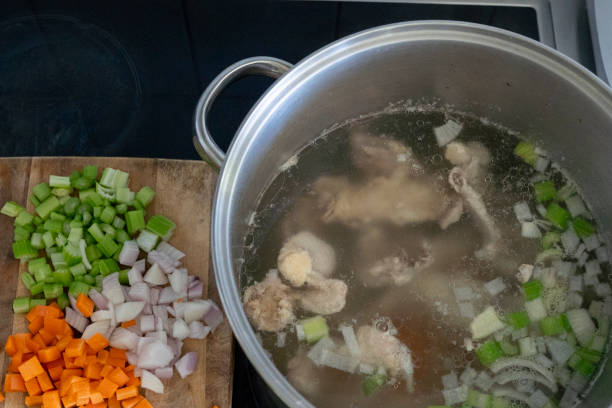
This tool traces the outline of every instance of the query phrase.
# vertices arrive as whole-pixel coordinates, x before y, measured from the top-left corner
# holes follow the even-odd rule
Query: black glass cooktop
[[[242,58],[258,55],[269,55],[295,63],[308,54],[340,37],[377,25],[407,20],[446,19],[475,22],[508,29],[538,40],[535,11],[524,8],[301,1],[242,3],[222,1],[174,0],[87,1],[69,0],[4,0],[0,5],[0,156],[59,155],[104,155],[198,159],[191,143],[193,109],[206,84],[226,66]],[[218,142],[224,149],[247,111],[272,81],[262,78],[246,78],[230,86],[217,101],[210,115],[210,127]],[[237,407],[278,407],[237,346],[233,404]]]

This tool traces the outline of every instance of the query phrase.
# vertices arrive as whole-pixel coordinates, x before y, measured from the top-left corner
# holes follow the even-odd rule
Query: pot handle
[[[212,137],[206,123],[208,113],[217,96],[222,92],[224,88],[237,79],[250,75],[264,75],[273,78],[278,78],[291,69],[293,65],[280,59],[269,57],[251,57],[237,62],[228,67],[219,74],[207,87],[203,93],[197,105],[195,112],[195,134],[193,138],[193,142],[196,149],[201,158],[219,170],[225,160],[226,154],[219,147]]]

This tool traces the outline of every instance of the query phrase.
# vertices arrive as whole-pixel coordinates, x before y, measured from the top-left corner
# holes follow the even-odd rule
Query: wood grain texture
[[[136,191],[146,184],[157,192],[154,200],[147,209],[148,215],[159,213],[167,216],[176,222],[178,227],[170,242],[185,253],[184,264],[191,274],[199,276],[205,285],[204,293],[220,305],[210,258],[210,214],[216,174],[205,162],[156,159],[110,158],[45,157],[0,159],[0,206],[9,199],[24,205],[33,186],[43,181],[48,181],[49,174],[68,175],[88,164],[97,164],[100,170],[105,167],[117,168],[130,173],[130,188]],[[144,394],[156,408],[173,407],[209,408],[216,404],[221,408],[229,408],[231,403],[233,368],[233,339],[228,323],[224,322],[217,330],[204,341],[189,340],[185,341],[184,351],[198,351],[200,358],[196,372],[182,381],[177,374],[170,381],[165,381],[166,392],[160,396],[148,391]],[[0,340],[3,344],[9,333],[27,331],[24,316],[13,316],[11,307],[14,296],[26,295],[27,291],[18,276],[27,267],[12,259],[12,219],[0,216],[0,273],[2,277],[0,288]],[[23,407],[24,395],[19,393],[6,395],[5,407]],[[4,373],[8,360],[2,349],[0,356],[0,372]],[[33,211],[32,205],[28,203],[28,210]]]

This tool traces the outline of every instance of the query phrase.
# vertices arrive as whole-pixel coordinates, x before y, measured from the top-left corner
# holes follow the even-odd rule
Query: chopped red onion
[[[126,357],[129,364],[134,365],[136,365],[138,362],[138,354],[130,351],[126,353]],[[136,375],[136,370],[140,368],[136,367],[135,368],[134,374],[137,378],[139,375]]]
[[[141,387],[152,391],[156,393],[160,394],[164,392],[164,385],[158,377],[152,373],[146,370],[142,370],[141,377]]]
[[[119,255],[119,264],[131,266],[137,261],[138,257],[140,251],[138,245],[135,240],[133,240],[123,242],[123,246]]]
[[[72,308],[75,312],[84,317],[76,305],[76,299],[70,294],[69,293],[68,297]]]
[[[88,340],[96,334],[99,333],[105,336],[110,327],[110,320],[102,320],[93,323],[86,327],[82,334],[81,339]]]
[[[202,323],[198,321],[194,321],[189,324],[189,326],[190,332],[188,337],[192,339],[204,339],[209,334],[211,330],[210,327],[206,326]]]
[[[194,281],[195,283],[196,284],[188,288],[188,295],[189,299],[198,299],[202,297],[204,287],[203,282],[199,281]]]
[[[154,372],[157,377],[161,379],[171,379],[173,375],[173,368],[171,367],[164,367],[162,368],[156,368]]]
[[[166,332],[161,330],[157,330],[159,331],[150,332],[146,333],[145,336],[147,338],[151,338],[164,344],[167,344],[168,336]]]
[[[176,313],[175,309],[171,306],[168,306],[167,309],[168,313],[174,317],[176,317]]]
[[[188,337],[190,333],[190,328],[187,324],[186,322],[181,319],[176,319],[174,322],[172,329],[172,336],[180,340],[182,340]]]
[[[173,305],[174,313],[175,311],[174,316],[177,318],[183,318],[184,316],[185,311],[187,303],[188,302],[174,302]]]
[[[166,331],[166,332],[170,331],[170,327],[172,326],[169,326],[168,321],[170,319],[165,319],[162,317],[157,317],[156,320],[156,329],[159,331]]]
[[[149,284],[158,286],[168,284],[168,279],[166,275],[157,263],[155,263],[149,269],[144,276],[143,280]]]
[[[144,369],[153,369],[167,366],[173,358],[174,354],[170,346],[159,341],[155,341],[145,344],[142,348],[138,360],[138,366]]]
[[[142,274],[145,270],[146,266],[145,261],[145,259],[140,259],[133,264],[132,268],[141,273]]]
[[[185,255],[185,254],[165,241],[163,241],[157,246],[156,250],[163,253],[167,255],[171,258],[177,261],[180,261]]]
[[[132,284],[129,291],[129,295],[132,300],[150,302],[150,291],[149,287],[146,283],[142,282],[137,282]]]
[[[153,250],[148,253],[147,260],[149,264],[158,264],[161,269],[167,274],[172,273],[173,269],[179,266],[180,262],[176,261],[171,258],[165,253]]]
[[[139,327],[141,331],[146,333],[147,332],[154,331],[155,329],[155,317],[152,315],[141,315],[139,318]]]
[[[211,329],[213,332],[223,321],[223,314],[216,304],[210,300],[209,302],[211,306],[207,313],[205,314],[204,319],[206,323]]]
[[[198,352],[188,352],[181,358],[176,362],[175,367],[180,375],[183,379],[195,371],[198,361]]]
[[[115,313],[116,319],[118,323],[125,322],[135,319],[142,311],[146,302],[138,301],[136,302],[128,302],[116,305],[115,309]]]
[[[89,298],[94,302],[95,306],[99,309],[108,309],[108,304],[109,302],[107,298],[96,290],[97,289],[91,289],[89,292]]]
[[[152,287],[150,290],[150,302],[152,305],[156,305],[159,304],[160,295],[162,290],[160,288]]]
[[[187,270],[183,268],[174,269],[174,271],[168,276],[171,286],[175,293],[183,293],[187,291],[188,285],[188,274]]]
[[[188,279],[188,283],[189,283],[188,287],[191,287],[197,283],[198,280],[199,282],[199,278],[193,275],[189,275]]]
[[[109,310],[111,314],[111,321],[110,323],[111,327],[115,327],[117,325],[115,313],[115,305],[111,302],[109,302]]]
[[[125,300],[123,290],[119,282],[118,277],[119,276],[118,271],[107,276],[103,281],[103,289],[102,294],[112,303],[116,305],[124,302]]]
[[[142,351],[142,350],[146,344],[152,343],[156,341],[156,339],[148,337],[142,337],[138,339],[138,343],[136,349],[136,351],[139,355]]]
[[[127,350],[135,350],[138,344],[140,337],[134,333],[124,328],[119,327],[114,330],[112,335],[109,340],[111,346],[117,348]]]
[[[65,314],[66,322],[72,327],[79,332],[83,332],[89,323],[87,319],[79,313],[68,306],[65,310]]]
[[[129,270],[128,275],[129,283],[132,287],[135,283],[141,282],[143,281],[142,272],[133,267]]]
[[[172,287],[167,286],[169,287],[164,287],[161,291],[157,304],[164,305],[171,303],[175,301],[179,298],[179,296],[172,288]]]
[[[211,308],[211,304],[212,302],[204,300],[194,300],[186,303],[184,314],[184,320],[188,323],[197,320],[202,320]],[[175,311],[176,309],[176,303],[175,305]]]
[[[108,310],[99,310],[95,312],[90,316],[91,321],[94,322],[104,320],[110,320],[112,316],[111,317],[111,312]]]
[[[146,303],[144,308],[143,309],[142,313],[145,314],[152,314],[152,309],[151,304],[147,303]]]
[[[122,285],[121,287],[124,297],[125,301],[130,301],[134,300],[129,296],[129,287],[127,286]]]

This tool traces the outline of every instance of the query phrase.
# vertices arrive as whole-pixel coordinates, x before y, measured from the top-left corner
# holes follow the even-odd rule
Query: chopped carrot
[[[33,378],[45,373],[45,372],[36,355],[25,362],[20,365],[18,369],[22,376],[25,382]]]
[[[13,356],[18,352],[17,345],[15,341],[15,338],[11,335],[10,335],[7,340],[6,344],[5,345],[5,351],[7,355],[12,357]]]
[[[97,392],[92,392],[90,395],[91,404],[98,404],[104,401],[104,398],[101,393],[96,391]]]
[[[135,368],[135,366],[131,364],[126,367],[125,366],[124,372],[128,373],[129,372],[133,372]]]
[[[30,333],[18,333],[20,334],[15,334],[14,333],[13,338],[16,344],[17,350],[19,352],[23,353],[23,354],[27,353],[32,352],[26,345],[26,340],[32,338],[32,334]]]
[[[46,363],[59,359],[61,356],[60,350],[56,347],[52,346],[38,351],[38,357],[41,362]]]
[[[107,364],[106,363],[109,357],[110,353],[108,350],[100,350],[97,354],[98,361],[103,364]]]
[[[4,388],[4,392],[26,392],[25,384],[22,376],[18,374],[11,373],[7,373],[5,377]]]
[[[110,345],[109,341],[101,334],[100,333],[96,333],[96,334],[87,340],[87,343],[96,353],[101,350],[104,349]]]
[[[46,392],[55,388],[51,380],[46,372],[42,372],[44,373],[38,376],[37,375],[37,379],[43,392]]]
[[[126,364],[126,360],[124,359],[118,358],[114,358],[110,357],[108,360],[108,364],[112,365],[112,366],[120,368],[124,368]]]
[[[102,365],[96,362],[89,364],[85,367],[84,372],[85,377],[95,380],[102,378],[101,375]]]
[[[76,304],[76,308],[80,311],[83,316],[87,318],[91,316],[93,313],[94,307],[94,303],[88,296],[83,293],[82,293],[77,297]]]
[[[121,388],[116,391],[117,400],[121,401],[126,399],[131,398],[138,396],[138,390],[136,386],[130,386],[122,388]]]
[[[134,408],[140,401],[143,397],[139,395],[136,396],[122,400],[121,401],[121,406],[124,408]],[[119,400],[120,400],[118,396],[117,398]]]
[[[51,317],[44,317],[44,329],[50,333],[57,335],[62,335],[65,330],[66,321],[64,319]]]
[[[43,327],[44,323],[44,318],[40,316],[37,316],[29,323],[28,328],[32,334],[35,334]]]
[[[42,405],[42,395],[38,395],[36,396],[26,396],[25,399],[25,403],[27,407],[31,407],[38,406]]]
[[[154,408],[146,398],[142,398],[134,408]]]
[[[116,398],[115,394],[114,396],[113,394],[108,400],[108,408],[121,408],[120,404]]]
[[[121,368],[117,367],[106,377],[120,387],[126,384],[129,380],[129,378],[124,372]]]
[[[121,326],[122,328],[126,328],[137,325],[136,324],[136,320],[134,319],[127,321],[122,323]]]
[[[139,387],[141,384],[141,382],[139,378],[138,377],[130,376],[130,378],[126,384],[126,386],[131,386],[133,385]]]
[[[70,376],[72,377],[67,377],[64,379],[62,379],[60,389],[60,394],[62,397],[67,395],[71,393],[73,384],[80,382],[87,381],[87,379],[82,377],[74,376]]]
[[[105,398],[110,398],[114,395],[118,388],[118,385],[106,378],[103,378],[96,390],[98,392]]]
[[[39,345],[40,347],[38,348],[45,348],[47,345],[44,340],[40,333],[40,329],[39,332],[32,337],[32,341]],[[29,344],[27,340],[25,342]]]
[[[56,346],[59,350],[63,352],[66,348],[72,339],[72,337],[67,336],[63,336],[65,337],[60,338],[56,345]]]
[[[16,353],[11,359],[8,369],[8,372],[18,372],[18,368],[23,362],[23,354],[20,352]]]
[[[26,315],[26,319],[31,322],[34,318],[38,316],[59,318],[63,317],[63,312],[58,308],[50,305],[48,306],[37,305],[29,311]]]
[[[79,377],[83,374],[81,369],[70,368],[67,368],[62,372],[60,380],[63,382],[68,379],[72,377]]]
[[[114,369],[114,367],[108,364],[106,366],[105,364],[101,371],[100,375],[103,377],[107,377],[110,372]]]
[[[64,408],[72,408],[76,406],[76,395],[74,394],[70,394],[62,397],[62,402],[64,406]]]
[[[42,391],[38,382],[36,378],[33,378],[28,381],[25,382],[25,386],[27,391],[30,396],[34,396],[38,395],[42,393]]]
[[[88,404],[85,408],[107,408],[107,404],[106,401],[104,401],[97,404],[93,404],[93,403]]]
[[[52,380],[56,381],[61,380],[61,376],[64,370],[64,363],[62,359],[59,359],[46,364],[46,366],[50,376]]]
[[[109,349],[110,357],[113,358],[117,358],[125,360],[127,359],[127,354],[125,350],[119,349],[112,347]]]
[[[81,339],[72,339],[66,348],[64,352],[64,355],[71,358],[76,357],[78,357],[84,354],[85,348],[85,340]]]
[[[87,356],[86,354],[82,354],[82,355],[76,358],[75,357],[74,364],[76,367],[85,368],[85,367],[87,364]]]
[[[55,391],[49,391],[44,393],[42,398],[43,408],[62,408],[62,406],[59,394],[57,390],[53,390]]]
[[[55,334],[54,334],[50,332],[45,328],[44,327],[37,332],[37,336],[40,335],[45,345],[49,345],[54,338],[55,338]]]
[[[42,344],[41,344],[34,339],[36,338],[26,339],[26,345],[30,351],[36,352],[42,348],[45,348],[46,346],[43,341]]]

